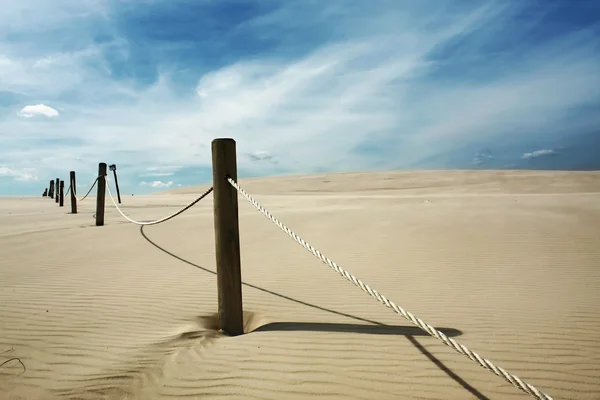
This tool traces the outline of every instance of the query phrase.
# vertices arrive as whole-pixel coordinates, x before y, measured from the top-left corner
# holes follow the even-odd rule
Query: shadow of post
[[[330,309],[300,300],[251,284],[242,282],[243,285],[277,297],[309,307],[337,315],[372,324],[372,325],[299,322],[278,322],[266,324],[257,328],[251,332],[270,331],[311,331],[334,332],[349,332],[367,334],[400,335],[405,336],[416,348],[442,371],[467,391],[480,400],[490,400],[488,398],[455,373],[431,353],[417,340],[414,336],[430,336],[418,327],[406,326],[393,326]],[[139,230],[145,240],[161,251],[189,265],[214,275],[216,272],[189,261],[163,248],[151,240],[144,232],[143,224]],[[463,334],[460,330],[449,328],[436,328],[450,337]]]
[[[297,331],[330,332],[353,333],[365,334],[386,335],[417,336],[430,336],[426,332],[415,326],[401,326],[378,324],[370,325],[360,324],[338,323],[297,322],[275,322],[262,325],[251,332],[285,331]],[[462,334],[460,330],[449,328],[435,328],[449,337],[458,336]]]

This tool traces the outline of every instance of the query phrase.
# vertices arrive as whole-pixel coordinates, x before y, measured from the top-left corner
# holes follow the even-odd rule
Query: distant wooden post
[[[116,169],[116,164],[113,164],[109,166],[109,169],[113,172],[115,183],[117,195],[118,203],[121,204],[121,200],[120,191],[118,183],[118,181]]]
[[[51,180],[49,186],[49,196],[52,200],[54,197],[54,180]]]
[[[45,197],[49,196],[48,195],[48,188],[45,188],[42,196]]]
[[[64,206],[64,180],[60,180],[60,184],[59,199],[59,206],[62,207]]]
[[[107,163],[99,163],[98,172],[97,192],[96,217],[96,226],[104,226],[105,197],[105,190],[106,182],[105,178],[107,174]]]
[[[226,180],[227,175],[237,182],[236,143],[233,139],[215,139],[212,144],[213,189],[214,203],[214,217],[219,313],[219,317],[222,330],[232,336],[243,334],[243,318],[241,272],[239,235],[237,190]]]
[[[56,178],[55,183],[55,203],[59,204],[59,196],[60,188],[59,190],[60,179],[58,178]]]
[[[77,209],[76,188],[76,176],[75,171],[70,171],[70,188],[71,188],[70,192],[71,210],[71,214],[77,214]]]

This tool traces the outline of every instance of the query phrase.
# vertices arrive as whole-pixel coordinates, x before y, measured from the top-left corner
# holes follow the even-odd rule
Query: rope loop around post
[[[97,183],[99,178],[100,177],[97,177],[86,194],[80,199],[76,200],[79,202],[80,202],[86,199],[93,189]]]

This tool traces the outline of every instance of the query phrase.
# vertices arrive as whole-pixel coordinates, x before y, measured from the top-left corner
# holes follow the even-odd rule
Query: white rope
[[[189,204],[182,209],[164,218],[154,221],[146,222],[142,222],[136,221],[130,218],[124,214],[118,205],[113,196],[110,190],[110,186],[107,178],[105,176],[106,183],[106,187],[113,204],[122,216],[128,221],[137,225],[153,225],[161,223],[171,219],[187,210],[197,203],[205,197],[211,192],[213,188],[210,188],[199,197]]]
[[[429,334],[486,369],[503,378],[508,382],[524,392],[538,399],[547,400],[552,400],[552,397],[540,391],[533,386],[523,381],[518,377],[495,365],[490,361],[480,356],[433,327],[397,305],[350,273],[340,267],[333,261],[324,255],[293,232],[278,220],[247,193],[232,179],[232,178],[226,177],[230,184],[236,189],[259,211],[269,219],[282,230],[332,269],[337,272],[358,287],[386,306],[402,316]]]

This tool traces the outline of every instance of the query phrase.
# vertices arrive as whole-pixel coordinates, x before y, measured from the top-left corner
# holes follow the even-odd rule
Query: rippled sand
[[[211,196],[172,221],[142,229],[124,220],[109,203],[104,227],[94,227],[95,199],[91,196],[80,204],[80,214],[70,215],[69,201],[63,208],[44,198],[0,198],[0,363],[0,399],[106,399],[232,398],[289,399],[319,396],[329,399],[524,399],[530,397],[429,336],[349,283],[299,246],[240,197],[240,219],[244,308],[248,334],[230,338],[219,332]],[[325,175],[245,180],[239,182],[277,217],[315,247],[404,308],[475,351],[557,399],[600,399],[600,173],[461,171]],[[158,219],[177,210],[205,190],[205,186],[146,196],[123,196],[123,211],[136,220]]]

